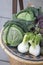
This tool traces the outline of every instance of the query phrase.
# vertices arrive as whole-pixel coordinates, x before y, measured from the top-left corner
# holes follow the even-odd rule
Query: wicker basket
[[[13,51],[3,43],[2,44],[1,37],[1,33],[0,36],[0,44],[3,49],[7,54],[9,56],[10,64],[11,65],[43,65],[43,57],[41,58],[42,60],[37,60],[39,61],[35,60],[28,60],[27,58],[27,60],[17,56],[18,55],[15,55]],[[1,32],[2,34],[2,31]]]

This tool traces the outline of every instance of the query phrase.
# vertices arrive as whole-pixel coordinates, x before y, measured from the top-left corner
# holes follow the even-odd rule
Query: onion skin
[[[28,43],[23,43],[23,42],[19,44],[17,48],[19,52],[24,53],[28,52],[29,48],[29,47]]]
[[[31,46],[30,45],[29,52],[29,53],[35,56],[38,56],[40,53],[40,46],[38,45],[37,44],[35,48]]]

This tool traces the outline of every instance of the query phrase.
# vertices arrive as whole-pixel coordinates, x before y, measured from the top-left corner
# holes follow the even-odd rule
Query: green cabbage
[[[32,12],[24,12],[20,13],[17,17],[17,18],[29,21],[34,21],[35,19],[35,18]]]
[[[6,37],[9,26],[7,27],[5,27],[7,28],[3,30],[2,40],[5,41],[3,42],[7,44],[6,39]]]
[[[7,38],[8,43],[12,46],[16,46],[21,42],[23,38],[22,31],[19,27],[15,26],[12,26],[9,31]]]
[[[8,30],[8,27],[5,28],[3,35],[3,39],[4,43],[9,44],[11,46],[16,46],[21,42],[23,38],[23,34],[24,34],[22,29],[19,27],[15,25],[12,25]],[[6,41],[7,41],[7,42],[6,43]]]

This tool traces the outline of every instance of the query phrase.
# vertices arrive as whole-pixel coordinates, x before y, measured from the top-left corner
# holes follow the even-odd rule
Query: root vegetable
[[[37,46],[35,47],[30,46],[29,51],[29,53],[35,56],[38,56],[40,53],[40,46],[39,45],[35,45]]]

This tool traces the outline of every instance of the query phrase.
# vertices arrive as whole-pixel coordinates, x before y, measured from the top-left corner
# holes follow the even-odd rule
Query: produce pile
[[[17,47],[18,52],[23,53],[27,53],[28,52],[33,55],[36,56],[41,55],[39,54],[43,55],[43,13],[41,7],[39,8],[31,7],[29,7],[25,9],[14,15],[12,20],[7,21],[4,25],[3,34],[2,39],[4,43],[8,46]]]

